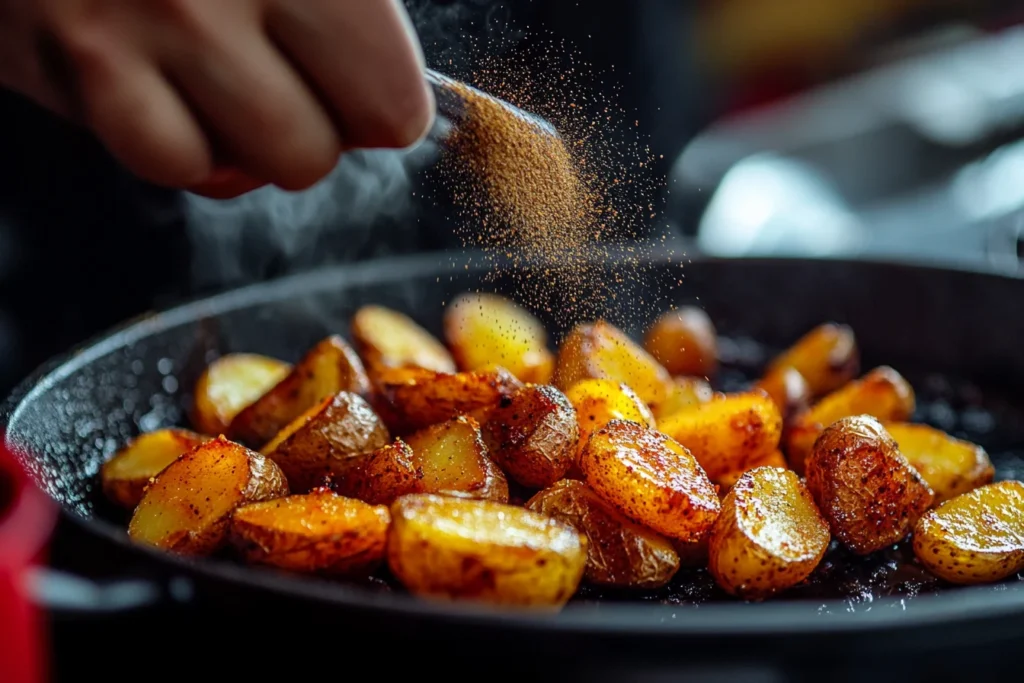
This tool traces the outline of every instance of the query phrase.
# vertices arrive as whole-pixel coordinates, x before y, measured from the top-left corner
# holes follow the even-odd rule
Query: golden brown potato
[[[913,545],[916,557],[932,573],[949,582],[959,584],[972,584],[998,581],[1024,570],[1024,484],[1018,481],[1003,481],[978,488],[949,500],[921,517],[914,530]]]
[[[898,372],[886,365],[871,371],[859,380],[852,382],[822,399],[808,410],[793,419],[787,431],[785,449],[789,465],[798,473],[804,473],[804,463],[823,429],[841,418],[858,415],[870,415],[884,422],[906,421],[913,413],[915,408],[915,396],[912,387]]]
[[[748,466],[742,471],[734,471],[722,476],[717,483],[720,485],[720,495],[724,495],[733,487],[743,474],[758,467],[774,467],[778,468],[789,469],[785,458],[781,451],[777,450],[771,452],[768,456]]]
[[[710,318],[704,310],[695,306],[685,306],[664,313],[659,317],[645,335],[644,348],[673,375],[689,375],[701,377],[712,376],[716,371],[718,366],[716,330]]]
[[[467,416],[461,416],[440,424],[429,427],[408,437],[407,442],[414,454],[414,462],[423,475],[420,485],[423,492],[508,502],[508,483],[502,471],[491,461],[477,421]]]
[[[575,410],[565,395],[550,385],[530,385],[521,389],[511,397],[502,400],[498,408],[492,413],[484,431],[491,457],[514,480],[526,487],[537,489],[546,487],[561,479],[575,462],[579,430]]]
[[[232,544],[247,562],[269,565],[292,571],[317,572],[345,575],[367,575],[381,563],[384,557],[391,514],[387,507],[370,505],[358,500],[342,497],[328,490],[317,490],[310,493],[243,505],[235,510],[231,516],[229,535]]]
[[[668,372],[649,354],[619,329],[604,321],[598,321],[591,324],[580,325],[573,329],[562,342],[558,353],[553,384],[564,392],[568,392],[577,382],[586,379],[607,379],[626,384],[647,404],[655,404],[664,401],[671,392],[672,379]]]
[[[213,436],[225,433],[233,419],[243,410],[269,391],[288,375],[292,368],[291,364],[272,358],[255,354],[238,353],[225,355],[211,363],[203,373],[195,386],[191,420],[192,424],[199,432]]]
[[[669,540],[631,521],[601,499],[581,481],[563,480],[531,497],[525,508],[571,524],[587,537],[588,556],[584,578],[591,583],[626,588],[657,588],[668,583],[679,569],[679,557]]]
[[[709,543],[709,570],[720,587],[729,593],[750,600],[761,600],[801,582],[816,568],[830,544],[829,527],[822,518],[812,497],[795,473],[787,469],[765,466],[750,470],[741,477],[723,501],[722,510],[713,528]]]
[[[955,438],[937,429],[925,425],[905,423],[886,423],[885,428],[897,443],[900,451],[934,491],[936,504],[992,482],[995,473],[994,468],[985,450],[975,444]]]
[[[651,411],[627,385],[611,380],[588,379],[578,382],[565,394],[576,412],[579,429],[577,456],[582,452],[591,434],[607,425],[613,419],[635,422],[653,429],[657,425]]]
[[[587,560],[587,540],[570,525],[522,508],[488,501],[471,500],[426,494],[399,497],[391,507],[393,521],[388,540],[387,557],[391,571],[411,593],[428,598],[442,600],[460,599],[510,606],[559,610],[575,592],[581,580]]]
[[[381,306],[369,305],[358,309],[351,322],[351,333],[354,344],[360,356],[365,362],[370,375],[376,380],[381,371],[392,368],[420,368],[441,373],[453,373],[457,369],[452,356],[440,341],[406,315]]]
[[[697,540],[708,532],[719,512],[720,502],[717,493],[701,467],[687,449],[663,434],[635,423],[615,420],[592,435],[581,456],[580,465],[587,484],[603,499],[635,522],[669,537],[685,541]]]
[[[869,415],[841,418],[826,428],[818,439],[807,462],[806,484],[835,537],[855,553],[864,555],[899,542],[909,533],[919,518],[932,504],[934,494],[925,481],[900,452],[895,442],[878,420]]]
[[[445,337],[460,370],[465,371],[478,370],[492,364],[502,366],[524,383],[545,384],[550,381],[554,368],[554,356],[547,346],[547,333],[540,321],[524,308],[500,295],[485,293],[463,293],[456,297],[446,308],[444,316]]]
[[[282,429],[302,414],[328,397],[344,391],[367,396],[371,387],[362,363],[355,353],[340,337],[332,336],[322,341],[306,354],[287,376],[256,401],[244,409],[231,421],[227,434],[231,439],[255,448],[262,448]]]
[[[755,384],[753,388],[764,392],[771,398],[778,408],[785,423],[789,423],[792,418],[806,410],[809,406],[811,398],[810,386],[796,368],[785,366],[770,372]]]
[[[655,418],[659,422],[666,419],[675,413],[684,411],[708,402],[714,397],[714,392],[710,384],[702,378],[680,376],[673,379],[671,391],[666,400],[652,406],[652,411]]]
[[[809,386],[812,398],[817,398],[838,389],[854,378],[859,370],[859,353],[853,330],[845,325],[828,323],[819,326],[806,334],[791,347],[771,362],[767,368],[766,375],[780,370],[785,367],[794,368],[803,376]]]
[[[346,476],[337,483],[337,491],[343,495],[377,505],[388,505],[402,495],[424,492],[423,482],[424,474],[411,447],[400,439],[396,439],[394,442],[358,459],[358,465],[350,470]]]
[[[181,456],[164,470],[148,488],[135,510],[128,528],[129,537],[135,541],[184,555],[208,555],[220,548],[226,540],[231,513],[241,505],[288,495],[289,491],[285,476],[274,462],[221,436],[199,446]]]
[[[180,456],[207,441],[209,437],[181,429],[162,429],[157,431],[141,435],[130,442],[111,459],[102,465],[100,473],[103,492],[113,502],[128,509],[135,509],[150,481]]]
[[[659,424],[660,430],[687,448],[697,460],[710,479],[716,483],[731,472],[742,471],[767,457],[778,447],[782,430],[782,419],[778,409],[771,399],[761,393],[741,393],[715,396],[710,402],[671,416]]]

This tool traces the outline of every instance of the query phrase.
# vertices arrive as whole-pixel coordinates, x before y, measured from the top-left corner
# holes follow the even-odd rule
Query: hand
[[[0,84],[18,90],[42,105],[86,124],[122,163],[149,182],[172,187],[202,187],[206,194],[229,196],[268,182],[290,190],[306,189],[333,169],[342,150],[363,147],[406,147],[418,141],[431,126],[434,105],[423,75],[423,57],[407,15],[398,0],[0,0]]]

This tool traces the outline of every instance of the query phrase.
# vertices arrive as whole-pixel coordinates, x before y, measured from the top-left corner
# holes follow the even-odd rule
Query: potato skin
[[[731,594],[750,600],[763,600],[800,582],[813,572],[823,557],[830,543],[829,527],[822,518],[811,495],[794,472],[786,469],[767,466],[753,469],[742,475],[723,501],[721,513],[715,522],[709,543],[709,570],[720,587]]]
[[[601,499],[581,481],[563,480],[533,496],[526,504],[526,508],[570,524],[587,537],[588,556],[584,579],[593,584],[624,588],[649,589],[661,587],[668,583],[679,569],[680,561],[671,541],[631,521]]]
[[[684,306],[673,310],[667,311],[658,318],[646,333],[643,347],[673,375],[690,375],[700,377],[712,376],[718,369],[717,342],[717,334],[711,319],[703,309],[695,306]]]
[[[420,491],[458,497],[484,499],[503,503],[508,501],[509,492],[507,480],[503,472],[491,459],[478,422],[469,416],[462,416],[430,427],[408,437],[407,442],[413,452],[413,461],[422,476]]]
[[[993,465],[984,449],[972,443],[957,439],[941,431],[926,425],[903,423],[886,423],[885,428],[897,443],[901,452],[915,469],[919,472],[935,493],[935,505],[992,482],[995,472]]]
[[[624,384],[613,380],[587,379],[575,384],[566,395],[575,410],[579,427],[579,436],[577,448],[577,461],[592,433],[602,428],[615,419],[635,422],[653,429],[657,425],[650,409],[636,394],[631,388]]]
[[[754,385],[753,389],[765,392],[777,406],[783,418],[784,423],[788,423],[797,415],[808,409],[812,396],[810,386],[800,373],[794,367],[784,366],[768,373]]]
[[[159,473],[183,454],[208,441],[210,437],[182,429],[163,429],[143,434],[134,439],[101,466],[100,475],[103,493],[114,503],[129,510],[134,509],[142,498],[146,488]]]
[[[391,506],[392,522],[387,549],[388,564],[392,572],[411,593],[437,600],[463,599],[500,605],[537,608],[548,611],[560,609],[576,591],[585,569],[587,558],[587,539],[570,525],[522,508],[488,501],[471,500],[425,494],[400,497]]]
[[[193,403],[190,420],[195,429],[201,433],[214,436],[226,433],[231,422],[239,413],[273,388],[291,372],[293,366],[280,360],[256,354],[236,353],[222,356],[209,365],[197,381],[193,393]]]
[[[785,469],[789,469],[785,458],[781,451],[775,450],[766,457],[749,465],[745,470],[731,472],[721,477],[717,483],[720,487],[719,492],[722,497],[730,490],[745,473],[759,467],[773,467]]]
[[[811,456],[807,463],[806,484],[835,537],[856,554],[865,555],[898,542],[906,536],[920,517],[932,504],[934,494],[925,481],[900,452],[895,442],[875,418],[865,415],[842,418],[826,428],[816,442]]]
[[[853,331],[849,326],[832,323],[826,323],[811,330],[769,364],[765,374],[772,374],[786,367],[791,367],[798,371],[808,384],[813,399],[835,391],[850,381],[859,373],[860,362],[859,351]]]
[[[677,412],[681,412],[711,401],[715,392],[707,381],[698,377],[680,376],[673,378],[671,392],[669,396],[662,402],[656,404],[651,407],[655,419],[659,422],[666,419]]]
[[[336,484],[337,491],[345,496],[358,499],[374,505],[389,505],[400,496],[415,493],[424,492],[424,472],[417,464],[415,456],[410,446],[400,439],[399,439],[357,459],[358,463]]]
[[[949,500],[922,516],[915,527],[913,547],[916,557],[930,572],[949,582],[957,584],[973,584],[999,581],[1024,570],[1024,484],[1018,481],[1003,481],[978,488]]]
[[[454,373],[456,369],[455,361],[442,343],[408,316],[397,311],[377,305],[369,305],[361,308],[354,315],[350,325],[353,343],[369,372],[375,378],[384,370],[392,368],[420,368],[440,373]]]

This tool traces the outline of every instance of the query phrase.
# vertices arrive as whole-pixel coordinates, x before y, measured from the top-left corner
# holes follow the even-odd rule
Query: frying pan
[[[974,676],[1013,657],[1012,642],[1024,642],[1024,587],[1015,579],[993,587],[890,590],[869,577],[838,597],[806,591],[759,604],[712,600],[689,605],[682,592],[652,600],[581,601],[552,616],[418,602],[397,591],[285,575],[220,559],[186,560],[128,543],[123,524],[103,503],[95,481],[100,462],[139,431],[184,423],[191,386],[205,365],[225,352],[250,351],[293,361],[325,334],[347,331],[347,321],[358,306],[371,302],[402,310],[438,334],[443,303],[460,290],[479,288],[522,295],[523,272],[497,272],[482,255],[446,253],[368,262],[263,283],[138,319],[43,367],[21,385],[5,403],[6,441],[37,485],[62,507],[61,524],[78,538],[80,559],[101,560],[129,586],[149,586],[136,601],[122,599],[121,631],[87,628],[76,637],[85,658],[106,677],[153,666],[154,649],[117,653],[117,666],[103,665],[111,641],[121,637],[168,639],[188,657],[160,657],[161,672],[176,664],[193,674],[200,654],[227,655],[232,673],[246,675],[318,665],[344,672],[370,656],[379,673],[442,672],[448,678],[523,675],[598,680],[659,680],[666,674],[694,680],[778,680],[783,677],[843,680],[870,672],[875,679]],[[717,259],[694,256],[682,265],[655,251],[642,260],[621,254],[593,263],[595,281],[625,281],[606,317],[636,334],[670,303],[697,303],[707,309],[723,336],[727,375],[758,366],[767,350],[782,348],[824,320],[849,323],[857,333],[864,367],[892,364],[916,383],[929,420],[968,407],[976,424],[983,395],[989,417],[987,446],[1002,477],[1018,476],[1024,421],[1016,407],[1024,374],[1024,280],[926,265],[830,260]],[[569,322],[557,311],[537,310],[557,341]],[[895,565],[885,556],[868,570],[872,577]],[[148,622],[138,620],[148,610],[161,616]],[[49,604],[59,621],[61,604]]]

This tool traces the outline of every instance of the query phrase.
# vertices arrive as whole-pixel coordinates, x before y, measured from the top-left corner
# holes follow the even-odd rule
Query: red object
[[[207,179],[198,185],[187,189],[193,193],[216,199],[230,199],[267,185],[264,182],[254,179],[235,169],[228,167],[219,167]]]

